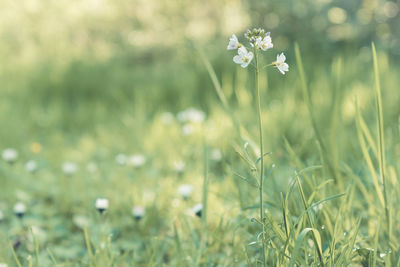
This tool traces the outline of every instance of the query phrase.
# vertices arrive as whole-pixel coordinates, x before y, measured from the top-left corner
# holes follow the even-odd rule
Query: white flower
[[[211,159],[218,162],[221,161],[222,158],[222,154],[220,150],[218,149],[213,149],[211,152]]]
[[[147,160],[145,156],[141,154],[134,154],[136,155],[132,155],[129,159],[128,164],[136,168],[143,166],[146,162]]]
[[[183,197],[185,199],[189,198],[193,191],[193,186],[189,184],[184,184],[178,187],[178,191],[179,195]]]
[[[238,55],[234,56],[233,60],[236,64],[240,64],[242,68],[246,68],[249,64],[253,58],[253,56],[254,56],[252,52],[248,52],[246,48],[244,47],[240,47],[238,50]]]
[[[13,163],[17,160],[18,156],[18,152],[14,149],[12,148],[8,148],[3,151],[2,156],[3,160],[4,160],[9,163]]]
[[[145,209],[141,206],[134,206],[132,209],[132,215],[133,215],[135,219],[139,220],[140,219],[144,216],[145,212]]]
[[[289,71],[289,65],[286,63],[285,62],[286,58],[284,54],[282,52],[279,56],[279,53],[277,56],[277,60],[273,63],[278,69],[282,74],[285,74],[285,72]]]
[[[0,267],[8,267],[8,264],[4,263],[0,263]]]
[[[184,123],[186,122],[199,123],[203,122],[205,119],[205,114],[203,111],[195,109],[196,108],[189,108],[187,109],[182,111],[177,114],[177,117],[180,122]]]
[[[202,208],[203,208],[202,204],[196,204],[192,209],[196,216],[201,217],[202,215]]]
[[[62,171],[67,175],[71,175],[77,172],[78,168],[76,164],[72,162],[64,162],[62,165]]]
[[[234,34],[230,37],[229,42],[227,48],[227,50],[233,50],[237,49],[240,45],[240,44],[235,34]]]
[[[273,47],[272,40],[270,36],[268,35],[266,35],[263,39],[260,37],[257,38],[255,42],[257,47],[265,51]]]
[[[120,154],[122,153],[118,154],[115,158],[116,163],[120,165],[125,165],[127,162],[127,156],[124,154]]]
[[[36,171],[37,169],[37,163],[33,160],[29,160],[27,163],[26,161],[25,168],[27,171],[32,173]]]
[[[189,124],[185,124],[184,126],[183,124],[181,131],[182,129],[182,133],[184,136],[188,136],[190,135],[194,132],[194,128],[193,125]]]
[[[184,162],[180,160],[178,161],[176,161],[173,163],[175,171],[179,173],[183,172],[185,168],[185,162]]]
[[[109,202],[107,198],[97,198],[95,204],[95,208],[101,213],[102,213],[106,210],[107,210],[109,206]]]
[[[17,202],[14,206],[13,211],[14,209],[14,213],[19,217],[22,217],[26,211],[26,207],[24,203],[20,202]]]

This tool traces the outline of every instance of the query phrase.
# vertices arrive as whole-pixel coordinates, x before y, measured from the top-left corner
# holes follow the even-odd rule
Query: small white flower
[[[62,165],[62,170],[64,173],[64,174],[68,175],[72,175],[77,172],[78,168],[78,167],[75,163],[71,162],[64,162]]]
[[[185,162],[184,162],[180,160],[179,161],[175,161],[173,164],[174,166],[174,170],[179,173],[182,173],[184,171],[185,167]]]
[[[177,114],[177,116],[178,120],[182,123],[189,122],[196,123],[200,123],[204,121],[205,119],[205,114],[203,111],[195,109],[196,108],[189,108],[187,109],[182,111]]]
[[[101,213],[102,213],[107,210],[109,206],[109,202],[107,198],[97,198],[95,204],[95,208]]]
[[[136,168],[143,166],[146,162],[147,160],[145,156],[141,154],[134,154],[136,155],[132,155],[129,159],[128,164]]]
[[[28,172],[33,173],[37,170],[37,163],[33,160],[29,160],[27,163],[26,161],[25,168]]]
[[[8,264],[4,263],[0,263],[0,267],[8,267]]]
[[[193,186],[189,184],[184,184],[178,187],[178,191],[179,195],[185,199],[188,199],[192,193],[193,191]]]
[[[273,47],[272,40],[270,36],[268,35],[266,35],[263,39],[260,37],[257,38],[255,42],[257,47],[264,51],[265,51]]]
[[[19,217],[22,217],[25,213],[26,212],[26,208],[25,204],[21,202],[17,202],[14,206],[13,211],[14,209],[14,213]]]
[[[218,162],[221,161],[222,158],[222,154],[220,150],[218,149],[213,149],[211,152],[211,159]]]
[[[193,125],[189,124],[186,124],[182,126],[182,133],[184,136],[188,136],[192,134],[194,132],[194,128]]]
[[[238,39],[234,33],[230,38],[229,41],[227,48],[227,50],[233,50],[237,49],[240,45],[239,41],[238,40]]]
[[[88,218],[83,215],[75,215],[73,218],[73,223],[78,227],[82,229],[84,229],[84,228],[89,226],[90,223]]]
[[[96,163],[92,162],[90,162],[89,164],[88,162],[87,169],[88,171],[93,174],[94,173],[96,172],[98,168]]]
[[[277,60],[273,63],[278,69],[283,75],[284,73],[289,71],[289,65],[286,63],[285,62],[286,58],[284,54],[282,53],[277,55]]]
[[[201,217],[202,215],[202,210],[203,208],[202,204],[196,204],[192,209],[196,216]]]
[[[132,209],[132,214],[134,217],[134,218],[138,220],[142,218],[145,214],[145,209],[141,206],[134,206]]]
[[[18,154],[17,150],[16,150],[12,148],[8,148],[3,151],[2,156],[3,160],[11,164],[15,162],[18,158]]]
[[[249,64],[253,58],[254,54],[250,51],[249,53],[245,47],[240,47],[238,50],[238,55],[234,56],[233,60],[235,64],[240,64],[242,68],[246,68]]]
[[[121,153],[117,155],[116,154],[115,160],[117,164],[121,165],[125,165],[127,162],[127,156],[125,154],[121,154]]]

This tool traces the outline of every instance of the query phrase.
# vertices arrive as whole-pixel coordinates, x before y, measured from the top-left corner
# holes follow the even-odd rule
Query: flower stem
[[[265,235],[264,237],[265,231],[264,213],[263,198],[263,193],[264,171],[264,159],[263,142],[262,127],[261,104],[261,99],[259,87],[259,66],[257,50],[258,49],[254,48],[255,64],[255,85],[256,89],[257,107],[258,116],[259,130],[260,155],[260,167],[259,190],[260,212],[260,220],[262,224],[262,258],[263,266],[266,267],[265,250],[266,252],[265,243]]]

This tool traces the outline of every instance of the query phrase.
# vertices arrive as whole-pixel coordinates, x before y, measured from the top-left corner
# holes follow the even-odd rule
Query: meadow
[[[190,4],[178,1],[138,1],[134,4],[123,1],[82,1],[77,8],[66,1],[52,2],[47,6],[38,1],[24,1],[24,10],[6,2],[1,5],[0,83],[0,266],[362,266],[400,266],[399,158],[400,154],[399,102],[400,66],[398,62],[400,51],[399,29],[398,2],[386,1],[369,6],[363,0],[358,7],[343,1],[296,2],[290,10],[291,1],[273,2],[268,5],[259,1],[206,1],[211,7],[205,8],[200,0]],[[244,42],[243,32],[254,25],[270,31],[274,47],[262,53],[261,63],[265,64],[275,61],[276,55],[284,51],[290,69],[283,76],[274,65],[261,69],[255,78],[255,64],[243,69],[232,61],[237,51],[228,51],[227,46],[232,33]],[[261,149],[259,122],[261,116],[263,144]],[[262,10],[271,10],[264,19]],[[224,10],[223,14],[215,14],[212,10]],[[318,16],[319,12],[326,12],[328,17]],[[300,30],[301,23],[310,27]],[[370,11],[374,15],[366,22]]]

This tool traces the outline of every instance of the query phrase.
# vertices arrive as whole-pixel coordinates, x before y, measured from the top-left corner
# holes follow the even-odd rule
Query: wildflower
[[[246,68],[249,64],[253,58],[254,54],[250,51],[249,53],[245,47],[240,47],[238,50],[238,55],[234,56],[233,60],[236,64],[240,64],[242,68]]]
[[[18,154],[17,150],[16,150],[12,148],[8,148],[3,151],[2,156],[3,160],[11,164],[15,163],[18,158]]]
[[[282,52],[279,56],[279,53],[277,56],[277,60],[273,63],[278,69],[282,74],[285,74],[285,72],[289,71],[289,65],[286,63],[285,62],[286,58],[284,54]]]
[[[37,163],[33,160],[29,160],[27,163],[26,161],[25,168],[28,172],[33,173],[37,170]]]
[[[260,37],[257,38],[255,42],[257,47],[264,51],[265,51],[273,47],[272,40],[268,32],[267,34],[264,38]]]
[[[182,111],[177,114],[177,117],[180,122],[184,123],[186,122],[199,123],[203,122],[205,119],[205,114],[203,111],[195,109],[196,108],[189,108],[187,109]]]
[[[26,211],[26,207],[24,203],[20,202],[18,202],[14,205],[14,209],[13,209],[15,214],[18,218],[22,218],[24,215]]]
[[[130,165],[136,168],[143,166],[146,162],[147,160],[145,156],[141,154],[135,154],[130,157],[128,162],[129,164]]]
[[[217,149],[213,149],[211,152],[211,159],[217,162],[221,161],[222,157],[222,155],[221,150]]]
[[[238,40],[238,39],[235,34],[232,34],[232,35],[229,40],[228,47],[227,45],[227,50],[234,50],[240,47],[241,45]]]
[[[176,161],[173,163],[175,171],[179,173],[182,173],[184,171],[185,167],[185,162],[184,162],[180,160],[178,161]]]
[[[122,153],[118,154],[117,155],[115,158],[116,163],[120,165],[125,165],[127,162],[127,156],[124,154],[120,154]]]
[[[203,208],[202,204],[198,204],[196,205],[195,205],[192,209],[196,216],[201,217],[202,215],[202,208]]]
[[[181,197],[185,200],[187,200],[189,198],[193,191],[193,186],[189,184],[184,184],[178,187],[178,192]]]
[[[62,170],[64,173],[64,174],[68,175],[72,175],[77,172],[78,168],[76,164],[72,162],[64,162],[62,165]]]
[[[182,133],[184,136],[188,136],[192,134],[194,132],[194,128],[193,125],[189,124],[186,124],[182,126]]]
[[[134,206],[132,209],[132,213],[133,217],[137,220],[139,220],[143,217],[145,213],[145,209],[141,206]]]
[[[97,198],[95,204],[96,209],[102,214],[107,210],[109,206],[109,202],[107,198]]]

